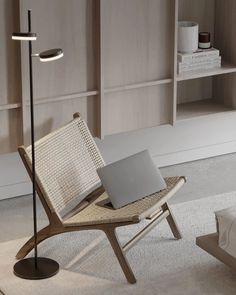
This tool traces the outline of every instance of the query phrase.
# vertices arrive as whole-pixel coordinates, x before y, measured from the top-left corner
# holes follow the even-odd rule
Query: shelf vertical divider
[[[96,41],[97,47],[97,62],[98,92],[98,127],[97,134],[100,139],[104,139],[104,117],[103,113],[104,107],[104,79],[103,62],[104,64],[103,56],[104,52],[103,51],[103,44],[102,23],[102,0],[97,0],[97,43]]]
[[[175,125],[176,121],[177,103],[177,45],[178,39],[177,41],[178,29],[178,0],[173,0],[174,4],[174,10],[172,14],[172,16],[174,19],[173,25],[174,31],[173,58],[173,62],[172,73],[173,82],[172,98],[173,96],[172,104],[171,123],[173,125]]]

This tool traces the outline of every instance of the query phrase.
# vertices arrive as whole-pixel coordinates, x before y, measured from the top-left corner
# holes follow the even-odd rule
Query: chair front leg
[[[65,232],[64,228],[52,229],[49,225],[37,232],[37,245],[38,245],[45,240],[55,235]],[[34,247],[35,243],[34,236],[32,236],[21,248],[16,255],[16,259],[21,259],[25,257]]]
[[[17,260],[18,259],[21,259],[25,257],[34,247],[34,236],[32,236],[21,248],[16,255]],[[50,228],[51,227],[47,226],[46,227],[40,230],[37,234],[37,244],[41,243],[43,241],[51,236],[50,233]]]
[[[119,241],[116,233],[115,228],[109,228],[104,230],[105,233],[114,251],[117,258],[124,273],[128,282],[132,284],[136,283],[136,279],[130,266],[128,262],[122,249],[122,247]]]
[[[167,219],[167,221],[175,238],[177,239],[181,239],[182,237],[180,230],[177,224],[173,214],[170,208],[166,202],[163,206],[162,204],[162,209],[163,211],[168,210],[169,212],[169,214],[166,219]]]

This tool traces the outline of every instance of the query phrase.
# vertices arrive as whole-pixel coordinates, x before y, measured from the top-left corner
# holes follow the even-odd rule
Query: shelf
[[[16,109],[21,107],[21,103],[14,103],[10,104],[0,105],[0,111],[5,110]]]
[[[221,64],[223,65],[219,68],[204,70],[195,71],[186,73],[178,74],[177,77],[177,81],[182,81],[187,80],[194,79],[211,76],[220,75],[225,74],[232,73],[236,72],[236,66],[231,64]]]
[[[224,105],[214,101],[214,99],[203,99],[205,100],[193,101],[195,102],[190,102],[179,104],[177,106],[177,120],[183,120],[192,118],[206,115],[219,113],[223,112],[234,111],[233,109]]]
[[[155,86],[163,84],[168,84],[173,82],[172,78],[165,78],[167,79],[163,79],[152,81],[146,82],[133,84],[121,86],[104,89],[104,93],[110,93],[115,92],[124,91],[141,88]]]
[[[62,95],[54,97],[44,98],[35,99],[34,102],[35,105],[42,104],[53,103],[62,101],[75,99],[82,98],[86,97],[95,96],[99,94],[99,91],[97,90],[92,90],[90,91],[80,92],[66,95]],[[30,106],[30,101],[28,100],[26,104],[28,106]]]

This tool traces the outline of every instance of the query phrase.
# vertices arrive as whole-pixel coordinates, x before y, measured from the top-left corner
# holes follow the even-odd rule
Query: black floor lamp
[[[28,32],[24,33],[23,32],[17,33],[12,33],[12,39],[15,40],[28,41],[29,45],[29,69],[30,91],[30,107],[31,129],[31,135],[32,157],[32,179],[33,201],[33,212],[34,234],[34,257],[21,260],[14,265],[14,274],[19,277],[26,279],[42,279],[50,277],[56,274],[59,270],[59,264],[55,261],[48,258],[38,257],[37,246],[37,219],[36,200],[35,167],[35,148],[34,141],[35,143],[34,132],[34,115],[33,92],[33,80],[32,61],[32,57],[39,57],[40,61],[45,62],[61,58],[63,54],[62,50],[58,48],[45,51],[41,53],[37,54],[32,54],[32,41],[37,39],[36,33],[31,32],[31,12],[32,11],[28,10]]]

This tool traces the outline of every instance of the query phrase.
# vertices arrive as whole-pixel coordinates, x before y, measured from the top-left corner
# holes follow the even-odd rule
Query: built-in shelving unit
[[[232,81],[235,80],[236,64],[236,43],[232,33],[233,21],[230,15],[235,7],[234,1],[210,0],[179,0],[178,20],[191,20],[199,23],[200,31],[210,31],[213,47],[219,49],[223,62],[220,68],[190,72],[177,75],[177,109],[176,120],[191,119],[198,117],[231,111],[234,111],[236,99],[234,92]]]
[[[27,8],[32,10],[32,28],[40,37],[33,45],[33,51],[37,52],[55,47],[63,48],[64,58],[54,63],[42,64],[35,60],[33,65],[34,75],[34,90],[36,137],[39,138],[69,120],[75,111],[79,111],[86,120],[93,135],[103,138],[108,135],[163,125],[176,126],[179,121],[188,120],[210,115],[222,113],[227,114],[235,109],[236,103],[236,38],[236,25],[234,15],[236,5],[234,0],[113,0],[39,0],[3,0],[0,5],[3,11],[9,11],[4,18],[0,18],[0,31],[7,44],[0,52],[1,79],[0,84],[0,122],[5,128],[0,135],[0,152],[13,151],[22,143],[29,144],[28,138],[30,133],[29,112],[28,49],[26,42],[21,44],[11,41],[9,37],[12,31],[27,31]],[[178,38],[177,34],[178,20],[191,20],[199,23],[200,31],[210,31],[213,46],[219,49],[223,62],[221,68],[177,75],[177,50]],[[12,141],[12,136],[18,140]],[[3,31],[6,27],[8,32]]]

